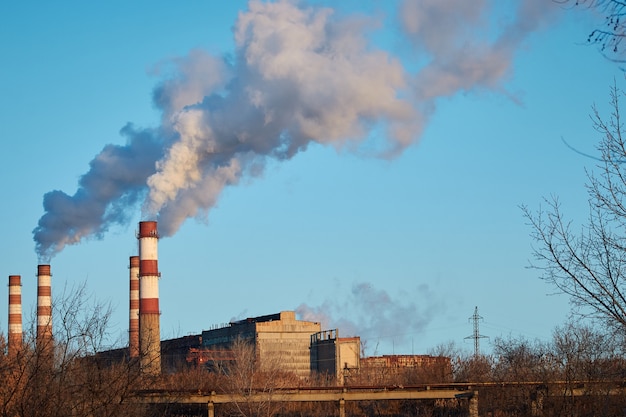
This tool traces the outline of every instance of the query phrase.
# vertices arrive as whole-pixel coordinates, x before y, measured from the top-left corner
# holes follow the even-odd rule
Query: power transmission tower
[[[479,342],[481,338],[488,338],[488,336],[481,335],[479,329],[479,322],[483,319],[478,313],[478,308],[476,305],[473,315],[468,319],[473,322],[473,335],[465,337],[465,339],[474,339],[474,355],[477,356],[480,354]]]

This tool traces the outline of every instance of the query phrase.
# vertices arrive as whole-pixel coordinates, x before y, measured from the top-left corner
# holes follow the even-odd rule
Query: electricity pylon
[[[481,338],[488,338],[488,336],[481,335],[479,329],[479,322],[483,319],[478,313],[478,308],[476,305],[473,315],[468,320],[473,321],[473,335],[465,337],[465,339],[474,339],[474,355],[477,356],[480,354],[479,342]]]

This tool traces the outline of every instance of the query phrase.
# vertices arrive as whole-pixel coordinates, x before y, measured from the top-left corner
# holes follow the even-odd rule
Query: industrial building
[[[342,384],[345,371],[359,368],[360,339],[356,337],[346,338],[337,338],[338,329],[321,331],[321,323],[297,320],[294,311],[283,311],[279,313],[249,318],[233,322],[219,328],[203,331],[200,338],[200,348],[193,347],[188,353],[186,362],[213,368],[217,367],[219,363],[234,360],[230,350],[236,341],[243,341],[253,348],[260,367],[270,367],[280,364],[281,370],[292,373],[301,378],[308,378],[317,374],[335,379]]]
[[[306,377],[310,376],[311,361],[310,356],[310,349],[311,335],[321,331],[321,323],[315,322],[296,320],[295,311],[283,311],[279,313],[246,319],[230,323],[224,327],[202,332],[202,347],[208,351],[228,350],[237,339],[249,344],[253,348],[260,367],[269,367],[279,362],[284,371],[293,373],[299,377]]]
[[[262,370],[279,365],[281,372],[289,373],[301,378],[322,377],[341,384],[365,371],[375,374],[382,368],[387,376],[402,369],[423,370],[435,366],[444,369],[450,368],[449,358],[436,358],[419,355],[411,355],[376,358],[361,358],[361,345],[359,337],[340,338],[338,329],[322,330],[320,322],[298,320],[294,311],[287,311],[235,321],[220,327],[203,331],[199,334],[161,341],[160,336],[160,318],[158,282],[161,276],[158,266],[158,243],[159,235],[156,221],[140,221],[137,235],[139,256],[130,256],[129,271],[129,338],[127,347],[98,353],[98,357],[110,363],[125,360],[137,362],[140,372],[149,375],[158,375],[162,372],[174,372],[189,366],[201,366],[209,368],[235,360],[233,345],[238,342],[243,342],[253,350],[256,365]],[[47,351],[53,346],[52,287],[52,275],[50,265],[38,265],[37,312],[36,342],[38,350]],[[10,275],[9,280],[9,324],[8,351],[13,354],[22,347],[22,326],[21,283],[19,275]]]
[[[361,346],[359,337],[342,338],[338,337],[338,329],[317,332],[311,336],[311,369],[312,373],[334,379],[340,384],[343,384],[347,378],[354,374],[360,367],[360,352]]]
[[[359,374],[360,378],[370,381],[375,384],[383,385],[388,384],[394,381],[402,381],[407,384],[415,384],[427,382],[446,382],[451,380],[452,376],[452,365],[449,357],[424,355],[384,355],[382,356],[361,358]]]

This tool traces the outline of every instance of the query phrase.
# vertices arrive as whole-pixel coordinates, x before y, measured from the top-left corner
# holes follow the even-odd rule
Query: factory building
[[[297,320],[293,310],[236,321],[198,334],[167,340],[160,339],[160,317],[158,280],[161,276],[158,265],[158,230],[156,221],[142,221],[137,234],[139,255],[129,257],[129,338],[127,347],[97,353],[96,357],[109,364],[130,360],[138,364],[141,372],[153,376],[166,372],[177,372],[191,365],[213,368],[217,365],[232,364],[237,358],[234,346],[240,340],[251,347],[258,371],[279,367],[281,372],[290,373],[300,378],[321,377],[338,384],[351,383],[359,379],[374,383],[384,383],[392,377],[402,374],[437,374],[441,380],[451,374],[450,359],[420,355],[395,355],[362,359],[360,337],[340,338],[338,329],[322,331],[320,322]],[[39,352],[52,355],[54,346],[53,331],[51,270],[50,265],[37,265],[37,300],[36,345]],[[8,351],[13,355],[22,348],[22,325],[21,280],[19,275],[10,275],[9,280],[9,320]]]
[[[188,360],[189,352],[201,348],[202,341],[202,337],[200,334],[196,334],[161,341],[160,345],[161,349],[161,360],[163,372],[168,373],[177,372],[185,369],[189,367],[190,363]]]
[[[312,335],[310,344],[311,354],[311,372],[320,376],[335,380],[338,384],[343,384],[346,380],[357,372],[360,367],[360,352],[361,346],[359,337],[338,338],[338,329],[318,332]]]
[[[395,381],[402,381],[406,384],[416,384],[426,382],[450,382],[452,378],[452,366],[450,357],[424,355],[385,355],[373,357],[361,358],[359,375],[362,380],[366,380],[372,383],[382,385],[391,383]]]
[[[279,313],[251,318],[229,323],[226,327],[202,331],[202,348],[207,352],[229,351],[236,340],[240,340],[250,344],[253,348],[259,365],[261,369],[279,363],[284,372],[291,372],[300,377],[306,377],[310,376],[311,365],[310,352],[311,335],[321,331],[321,323],[297,320],[294,311],[283,311]]]

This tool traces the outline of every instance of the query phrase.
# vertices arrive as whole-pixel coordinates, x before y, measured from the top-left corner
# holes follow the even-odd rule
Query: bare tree
[[[496,361],[494,368],[494,376],[497,381],[504,382],[546,382],[554,378],[555,372],[554,373],[555,366],[552,359],[551,348],[548,344],[538,340],[532,341],[526,339],[522,337],[517,338],[507,337],[509,338],[497,337],[494,341],[494,354]]]
[[[281,359],[280,355],[267,358],[261,363],[254,344],[245,339],[237,338],[230,347],[231,359],[223,362],[218,365],[219,372],[225,376],[224,383],[222,387],[225,393],[232,395],[230,414],[245,417],[273,416],[281,409],[280,396],[277,392],[278,389],[288,386],[294,382],[293,376],[282,372]]]
[[[552,343],[553,355],[553,361],[556,366],[553,380],[561,383],[552,387],[552,399],[546,403],[554,415],[616,415],[624,410],[626,399],[621,395],[615,395],[614,388],[621,384],[626,367],[626,362],[623,355],[623,340],[616,338],[614,334],[608,334],[603,330],[582,323],[570,322],[555,329]],[[587,397],[583,400],[574,396],[574,390],[583,386]]]
[[[453,341],[447,341],[449,342],[442,343],[428,350],[428,354],[437,357],[449,358],[450,362],[450,368],[445,370],[445,377],[441,382],[455,381],[454,380],[461,370],[462,366],[461,365],[467,358],[467,353]]]
[[[32,320],[26,332],[21,350],[14,356],[3,355],[0,359],[0,416],[32,417],[71,416],[111,417],[118,415],[139,415],[142,407],[125,401],[136,386],[138,375],[122,357],[114,361],[103,361],[96,354],[106,346],[108,322],[112,311],[108,306],[95,302],[86,294],[84,285],[74,289],[67,290],[53,303],[53,314],[55,318],[54,337],[48,342],[53,346],[38,346],[34,329],[36,320]]]
[[[466,353],[465,355],[456,359],[455,370],[455,382],[488,382],[493,380],[493,372],[494,362],[493,357],[484,355],[478,355]]]
[[[537,244],[533,248],[534,260],[530,265],[541,272],[541,278],[551,284],[560,292],[569,296],[575,312],[587,317],[599,319],[613,329],[626,333],[626,146],[622,133],[622,122],[620,112],[620,99],[624,94],[614,86],[611,90],[610,99],[612,114],[606,122],[594,106],[592,117],[593,125],[602,138],[598,146],[600,154],[597,175],[592,171],[587,171],[588,182],[587,186],[589,217],[577,233],[572,221],[565,218],[558,197],[545,198],[546,207],[533,212],[526,207],[521,207],[532,229],[531,236]]]
[[[554,352],[554,357],[559,368],[559,374],[562,380],[567,382],[578,381],[608,381],[621,380],[625,371],[623,355],[623,340],[607,334],[602,330],[580,323],[570,322],[555,329],[553,336]]]
[[[598,13],[604,17],[604,23],[589,34],[587,40],[589,44],[597,45],[604,56],[609,59],[616,62],[626,62],[625,52],[626,52],[623,41],[626,36],[626,2],[619,0],[552,0],[559,4],[585,8]]]

